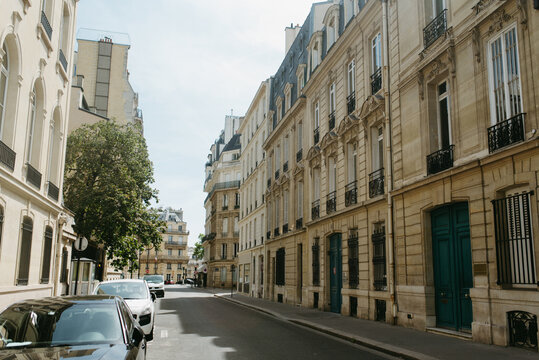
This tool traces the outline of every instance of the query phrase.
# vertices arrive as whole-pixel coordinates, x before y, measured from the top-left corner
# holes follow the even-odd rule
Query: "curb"
[[[308,328],[352,343],[384,353],[393,356],[408,360],[435,360],[436,358],[420,353],[383,343],[370,339],[353,335],[314,323],[306,321],[289,318],[257,306],[245,303],[241,301],[215,294],[215,297],[219,298],[244,307],[264,313],[271,316],[294,324],[300,326]]]

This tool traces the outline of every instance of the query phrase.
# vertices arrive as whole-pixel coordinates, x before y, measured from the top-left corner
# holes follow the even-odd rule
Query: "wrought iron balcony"
[[[278,236],[280,235],[280,231],[279,227],[276,227],[274,230],[274,236]]]
[[[349,206],[357,203],[357,180],[355,180],[345,186],[345,206],[347,207]]]
[[[488,144],[490,153],[513,144],[524,141],[524,113],[520,113],[502,122],[500,122],[488,128]]]
[[[336,211],[336,191],[332,191],[327,195],[326,202],[326,211],[328,214]]]
[[[381,68],[380,66],[371,76],[371,90],[373,95],[377,93],[381,88],[382,84],[382,73]]]
[[[303,226],[303,218],[298,218],[300,219],[296,219],[296,230],[299,229],[301,229]]]
[[[317,127],[314,131],[314,144],[316,145],[319,141],[320,134],[319,133],[319,128]]]
[[[300,149],[296,154],[296,162],[298,162],[302,160],[302,149]]]
[[[16,154],[11,148],[4,143],[4,142],[0,141],[0,162],[9,168],[9,169],[13,171],[14,170]]]
[[[288,171],[288,161],[286,161],[283,165],[283,173]]]
[[[347,108],[348,114],[351,114],[355,109],[356,103],[355,96],[355,92],[352,92],[347,98]]]
[[[450,145],[448,148],[439,150],[427,156],[427,172],[430,176],[430,174],[434,174],[453,167],[453,159],[454,145]]]
[[[57,201],[58,201],[59,197],[59,189],[56,185],[49,181],[47,186],[48,188],[47,192],[49,197],[54,200]]]
[[[49,39],[49,41],[52,37],[52,28],[46,15],[44,11],[42,11],[41,14],[41,23]]]
[[[67,73],[67,64],[68,66],[67,60],[62,50],[60,48],[59,53],[59,60],[65,72],[66,71]]]
[[[424,39],[424,47],[427,48],[446,32],[447,28],[447,9],[445,9],[425,27],[423,31]]]
[[[277,180],[278,179],[280,175],[280,171],[278,170],[276,170],[275,173],[275,179]]]
[[[370,174],[369,175],[369,197],[373,198],[374,197],[378,195],[384,194],[384,168],[375,171]]]
[[[335,128],[335,111],[332,111],[329,115],[329,130],[333,130],[331,129]]]
[[[283,234],[285,234],[289,231],[288,224],[288,223],[284,224],[283,225]]]
[[[312,204],[311,212],[312,220],[318,219],[320,216],[320,200],[315,200]]]
[[[34,186],[38,189],[40,189],[41,185],[42,174],[29,163],[27,163],[27,182]]]

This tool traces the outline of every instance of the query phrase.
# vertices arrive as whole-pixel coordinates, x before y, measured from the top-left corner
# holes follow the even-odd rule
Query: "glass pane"
[[[521,105],[521,97],[519,75],[518,61],[517,46],[516,31],[514,28],[505,34],[505,52],[507,68],[507,77],[510,112],[509,116],[513,116],[522,112]]]
[[[90,267],[90,263],[84,263],[83,266],[83,270],[82,281],[88,281],[89,279]]]

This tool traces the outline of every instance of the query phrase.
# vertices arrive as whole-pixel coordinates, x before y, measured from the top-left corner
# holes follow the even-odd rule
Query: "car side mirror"
[[[155,293],[151,293],[151,297],[153,302],[157,301],[156,300],[156,294]]]
[[[141,342],[144,338],[144,333],[142,329],[138,326],[135,326],[133,329],[132,340],[132,344],[137,347],[139,346]]]

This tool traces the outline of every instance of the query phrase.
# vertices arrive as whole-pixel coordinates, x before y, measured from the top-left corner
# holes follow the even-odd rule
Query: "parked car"
[[[103,294],[114,295],[122,297],[129,307],[134,317],[142,328],[146,336],[147,341],[153,340],[154,320],[155,314],[154,303],[156,295],[150,293],[147,283],[143,280],[131,279],[125,279],[121,280],[115,280],[102,282],[94,289],[94,294]]]
[[[149,288],[151,292],[156,294],[157,297],[164,297],[165,295],[164,284],[164,279],[163,275],[144,275],[143,279],[148,283]]]
[[[41,359],[117,359],[146,359],[146,342],[143,330],[134,319],[126,303],[122,298],[115,296],[90,295],[89,296],[53,297],[27,300],[13,304],[0,313],[0,360],[24,358]]]

